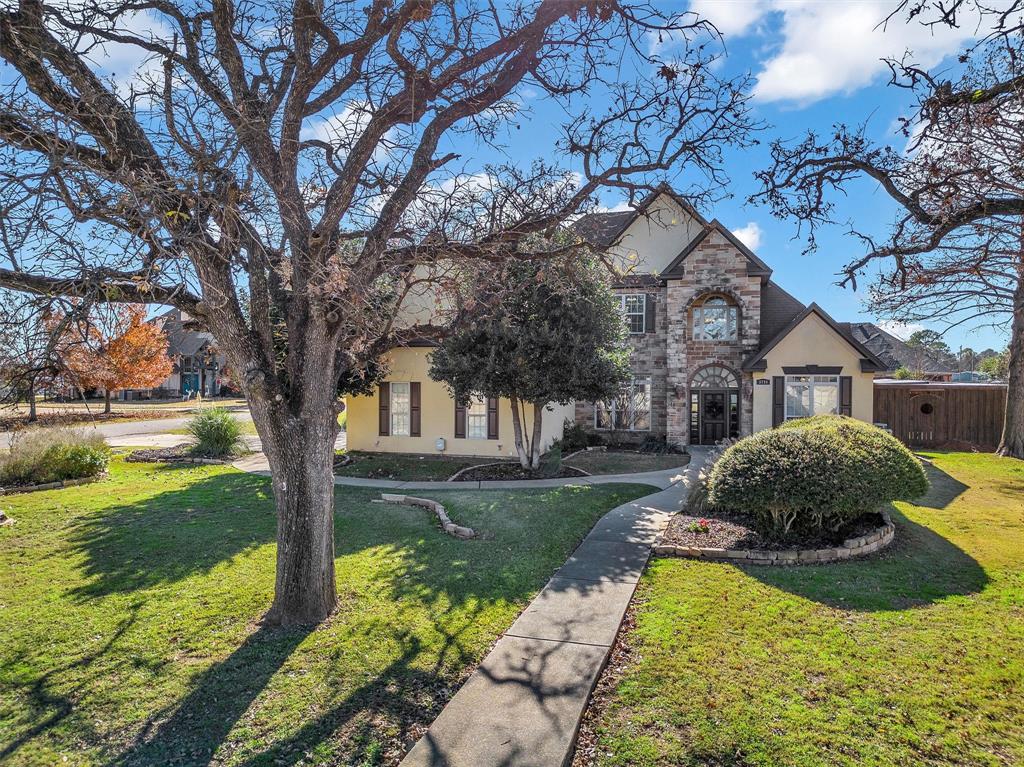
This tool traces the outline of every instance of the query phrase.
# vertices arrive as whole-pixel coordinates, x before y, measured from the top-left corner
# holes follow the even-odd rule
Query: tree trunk
[[[29,414],[28,421],[29,423],[33,423],[37,421],[36,393],[35,388],[35,383],[30,383],[28,391]]]
[[[539,469],[541,455],[540,450],[542,435],[542,420],[544,404],[535,402],[533,405],[533,413],[532,436],[530,448],[530,468],[534,470]]]
[[[1022,262],[1014,294],[1011,336],[1008,351],[1008,384],[1006,405],[1002,435],[997,451],[997,455],[1024,459],[1024,264]]]
[[[302,390],[292,395],[302,404],[299,414],[293,413],[286,402],[270,402],[259,396],[249,396],[252,415],[270,465],[278,521],[275,594],[265,621],[277,625],[309,625],[323,622],[336,607],[334,531],[334,489],[333,476],[334,446],[338,431],[336,407],[336,388],[328,365],[304,372]]]
[[[531,468],[531,456],[524,442],[524,425],[522,421],[522,417],[521,404],[518,398],[513,396],[510,399],[511,408],[512,412],[514,443],[520,463],[522,468],[528,470]]]
[[[111,414],[111,391],[108,389],[104,389],[105,393],[104,398],[105,405],[104,406],[104,414]]]

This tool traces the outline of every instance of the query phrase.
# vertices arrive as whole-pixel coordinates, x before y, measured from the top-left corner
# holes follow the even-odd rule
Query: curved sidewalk
[[[673,514],[682,508],[691,485],[708,452],[693,447],[689,465],[668,471],[545,480],[470,482],[405,482],[336,477],[335,484],[411,490],[441,490],[506,489],[633,482],[648,484],[662,489],[608,511],[495,645],[402,761],[400,767],[563,767],[571,759],[580,722],[593,689],[605,665],[628,606],[649,557],[653,543]],[[265,458],[261,455],[239,460],[233,465],[247,472],[268,473]]]
[[[335,476],[334,484],[344,486],[373,487],[392,490],[462,490],[485,489],[521,489],[535,487],[556,487],[568,485],[587,485],[621,483],[633,483],[648,484],[663,489],[668,488],[682,480],[688,470],[698,458],[698,454],[694,454],[689,465],[666,470],[623,474],[595,475],[577,477],[533,480],[483,481],[405,481]],[[269,465],[263,453],[255,453],[233,462],[232,466],[246,472],[269,475]]]

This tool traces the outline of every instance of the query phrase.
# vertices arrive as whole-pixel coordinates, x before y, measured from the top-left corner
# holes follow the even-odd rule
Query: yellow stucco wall
[[[873,419],[873,373],[861,373],[860,364],[861,357],[856,350],[819,317],[812,312],[777,345],[766,356],[767,370],[752,373],[753,395],[753,430],[758,431],[772,427],[772,385],[757,385],[755,381],[784,375],[783,366],[817,365],[842,367],[841,375],[852,377],[852,417],[871,423]]]
[[[499,400],[498,439],[484,439],[454,438],[455,419],[454,403],[445,387],[428,376],[430,348],[398,348],[388,354],[390,371],[387,380],[397,382],[421,382],[421,437],[379,436],[379,405],[377,395],[346,398],[347,420],[347,445],[349,450],[428,454],[438,454],[434,443],[439,436],[446,439],[445,455],[504,457],[515,456],[511,408],[508,400]],[[573,417],[574,405],[560,405],[550,404],[542,419],[542,451],[562,435],[564,419]],[[526,429],[532,429],[532,415],[528,410]]]
[[[625,232],[618,244],[608,249],[608,253],[619,268],[633,275],[656,274],[664,270],[671,262],[702,229],[701,224],[666,194],[661,194],[648,208],[646,214],[639,216]]]

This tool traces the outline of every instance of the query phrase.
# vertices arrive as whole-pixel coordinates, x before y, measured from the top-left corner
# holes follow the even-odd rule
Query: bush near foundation
[[[712,506],[751,515],[765,531],[781,536],[793,533],[836,529],[890,501],[914,499],[927,491],[928,483],[921,463],[902,443],[876,427],[848,417],[820,416],[792,421],[779,428],[752,435],[731,446],[716,463],[708,480],[708,500]]]
[[[23,431],[16,434],[9,453],[0,454],[0,485],[5,487],[34,485],[95,476],[106,470],[109,462],[109,449],[101,436],[80,430],[50,427]]]

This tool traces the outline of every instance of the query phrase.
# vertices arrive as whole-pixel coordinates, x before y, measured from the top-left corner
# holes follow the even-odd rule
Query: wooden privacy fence
[[[981,450],[994,450],[999,443],[1004,418],[1007,384],[906,381],[876,381],[874,385],[874,423],[888,425],[893,434],[908,445],[923,447],[971,447]]]

